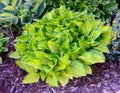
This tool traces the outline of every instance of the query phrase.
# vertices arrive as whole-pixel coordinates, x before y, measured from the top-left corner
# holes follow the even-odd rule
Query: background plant
[[[42,0],[0,0],[0,24],[4,27],[8,27],[8,29],[10,32],[12,28],[11,27],[11,26],[17,29],[17,31],[21,31],[21,26],[27,23],[31,23],[33,19],[38,17],[41,16],[46,6],[46,3]]]
[[[105,61],[105,57],[103,53],[108,53],[108,49],[107,46],[109,43],[111,39],[111,28],[106,25],[105,27],[104,23],[99,20],[95,20],[94,16],[91,14],[88,15],[86,10],[80,13],[78,12],[71,12],[73,11],[67,9],[63,6],[61,6],[61,7],[57,9],[53,9],[51,12],[44,15],[42,19],[40,20],[35,20],[38,21],[32,24],[28,24],[24,27],[24,31],[22,35],[15,40],[16,44],[15,45],[16,51],[11,54],[11,57],[19,59],[17,63],[20,67],[28,72],[28,75],[24,78],[23,83],[31,83],[38,82],[39,78],[46,82],[47,83],[52,86],[58,86],[58,82],[60,82],[63,86],[67,84],[69,80],[75,78],[85,76],[92,73],[91,67],[89,67],[93,64],[98,63],[102,63]]]
[[[120,49],[120,10],[118,10],[118,11],[114,20],[113,19],[112,28],[113,32],[112,33],[112,40],[110,45],[109,46],[110,52],[107,56],[108,60],[113,61],[119,61]]]
[[[5,52],[8,50],[5,46],[7,45],[8,39],[9,38],[4,38],[2,33],[0,31],[0,53]],[[0,65],[2,62],[2,58],[0,56]]]
[[[46,7],[47,11],[53,10],[51,9],[56,8],[57,8],[61,5],[66,5],[66,7],[72,10],[81,12],[82,11],[85,9],[89,10],[88,11],[88,12],[92,12],[98,20],[99,18],[105,21],[108,21],[108,23],[111,19],[112,14],[117,10],[117,6],[118,6],[116,2],[116,0],[56,0],[58,1],[54,0],[46,0],[47,4],[47,9]]]

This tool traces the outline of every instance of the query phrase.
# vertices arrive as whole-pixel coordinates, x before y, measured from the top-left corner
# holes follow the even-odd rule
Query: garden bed
[[[120,66],[115,62],[116,63],[111,62],[107,62],[104,64],[96,64],[92,66],[93,72],[93,74],[86,77],[70,80],[70,82],[64,87],[59,86],[59,88],[54,88],[50,87],[46,84],[40,80],[38,83],[25,85],[23,83],[22,85],[22,80],[26,74],[26,72],[22,70],[16,65],[15,60],[7,57],[4,64],[0,65],[0,93],[120,93]]]
[[[41,3],[39,2],[40,5],[36,8],[38,8],[38,10],[34,9],[32,10],[31,12],[31,8],[34,8],[31,3],[31,7],[32,6],[29,11],[26,11],[23,17],[22,18],[21,22],[16,23],[12,23],[11,28],[13,25],[14,30],[12,29],[13,30],[13,34],[12,39],[9,35],[4,34],[3,38],[9,37],[8,43],[6,47],[8,48],[8,52],[4,51],[3,50],[1,54],[0,52],[0,58],[1,56],[3,62],[0,65],[0,93],[120,93],[120,64],[119,55],[115,55],[107,54],[106,57],[106,63],[102,63],[100,64],[96,62],[98,64],[90,65],[93,63],[89,64],[90,63],[86,64],[89,66],[91,65],[92,71],[92,75],[88,75],[86,76],[86,72],[87,74],[90,74],[91,70],[87,72],[86,70],[85,76],[84,74],[85,77],[80,77],[78,74],[79,78],[74,78],[74,75],[76,75],[77,74],[72,73],[73,75],[72,74],[73,79],[72,80],[70,79],[68,84],[64,86],[61,86],[60,81],[59,79],[59,85],[58,87],[54,87],[50,86],[50,85],[54,84],[50,82],[50,79],[46,84],[46,80],[49,75],[48,73],[46,78],[44,83],[40,78],[39,80],[39,82],[31,84],[23,84],[22,81],[27,74],[28,74],[26,70],[23,65],[24,70],[20,68],[17,64],[16,59],[10,58],[10,54],[16,50],[17,50],[16,45],[14,48],[14,41],[16,37],[20,36],[22,28],[21,27],[25,24],[29,23],[34,25],[33,20],[34,19],[30,19],[26,20],[28,16],[27,15],[26,16],[27,12],[33,13],[33,11],[34,10],[38,15],[34,15],[35,18],[37,18],[36,17],[41,19],[41,16],[44,16],[45,13],[49,11],[49,12],[55,8],[57,8],[61,5],[58,5],[60,2],[58,2],[54,3],[54,0],[48,3],[43,2]],[[116,17],[116,13],[114,14],[109,14],[111,12],[106,11],[110,9],[111,11],[112,12],[116,6],[116,5],[113,0],[113,2],[110,6],[114,5],[113,9],[112,11],[111,8],[108,3],[108,5],[104,6],[106,4],[101,3],[98,5],[103,4],[103,6],[98,6],[96,13],[93,11],[92,10],[93,14],[95,13],[95,17],[96,19],[100,19],[104,21],[107,20],[107,16],[109,20],[108,23],[110,22],[110,25],[112,26],[113,21]],[[77,1],[73,4],[74,3],[68,2],[63,2],[61,1],[61,4],[66,5],[66,7],[70,8],[75,8],[72,12],[75,11],[80,10],[75,7],[72,7],[75,5],[76,5],[82,1],[78,2]],[[98,9],[99,9],[107,14],[108,16],[104,15],[104,13],[102,16],[102,12],[100,13]],[[49,52],[54,53],[54,48],[53,46],[53,51],[52,50],[45,52],[49,54],[51,53]],[[110,56],[113,56],[117,58],[117,62],[114,61],[116,60],[110,60],[113,58]],[[93,5],[92,4],[88,10],[88,12],[92,12],[89,9],[91,9],[95,6]],[[93,56],[98,57],[98,60],[101,59],[100,61],[102,62],[104,58],[99,58],[99,56]],[[39,12],[39,9],[38,7],[42,7],[40,8],[43,9],[39,14],[37,12]],[[36,71],[37,75],[39,73],[41,69],[40,69]],[[18,19],[16,19],[16,16],[14,21],[17,22],[19,18],[17,15]],[[117,26],[114,27],[118,28],[119,24],[119,20],[117,20],[118,24]],[[112,20],[111,23],[109,17],[110,17],[113,16]],[[9,28],[8,29],[4,29],[3,32],[7,32]],[[119,38],[117,38],[115,42],[119,42]],[[105,52],[103,48],[104,54],[105,54],[107,50],[105,47]],[[63,79],[62,79],[64,84],[64,80],[67,84],[66,79]],[[32,43],[29,42],[26,43],[25,41],[26,44],[29,43],[32,47]],[[33,16],[33,15],[29,15],[30,18],[34,17]],[[80,7],[82,6],[78,7],[81,9],[82,8],[84,9],[85,7]],[[32,39],[34,35],[34,34],[31,33]],[[119,3],[119,1],[117,0],[116,0],[118,5]],[[101,16],[96,15],[97,12]],[[45,12],[42,11],[46,8]],[[78,69],[79,71],[74,70],[77,72],[81,71]],[[67,79],[68,78],[70,74],[66,74],[68,75]],[[36,0],[34,4],[37,4]],[[27,30],[29,31],[29,25]],[[53,45],[57,43],[54,43],[52,42],[52,43]],[[22,3],[24,6],[24,1]],[[49,13],[48,15],[48,20],[49,18]],[[43,21],[42,25],[44,23],[44,19]],[[115,44],[111,45],[110,46],[110,47],[114,45]],[[117,7],[120,8],[120,5]],[[20,11],[24,9],[19,8],[21,9]],[[20,29],[18,29],[19,27],[20,24]],[[16,30],[20,30],[21,31],[16,31]],[[26,41],[30,41],[28,40],[30,39],[26,40]],[[87,48],[84,50],[88,50]],[[27,55],[26,53],[22,53]],[[69,58],[67,59],[71,59],[73,58]],[[53,70],[55,70],[54,68],[53,66]],[[83,2],[86,4],[88,3]],[[105,8],[108,7],[109,9]],[[61,70],[64,71],[65,69]],[[28,4],[30,3],[28,2],[27,2]],[[108,32],[110,30],[109,28]],[[23,34],[25,32],[24,30]],[[39,50],[38,48],[37,52]],[[87,52],[88,54],[90,53],[88,52]],[[51,40],[47,41],[48,42]],[[21,43],[23,42],[18,42]],[[101,50],[100,48],[100,50],[99,53]],[[41,51],[44,52],[46,51]],[[95,52],[94,50],[93,53]],[[79,59],[82,60],[84,59]],[[86,62],[87,63],[88,59]],[[77,67],[76,65],[76,67],[75,70]],[[39,76],[40,77],[41,79],[41,76]],[[51,78],[54,79],[56,78]],[[55,86],[57,85],[52,85]],[[44,0],[46,1],[48,0]],[[105,20],[104,18],[105,16]],[[21,63],[22,64],[22,60]]]
[[[88,76],[79,78],[75,78],[68,83],[65,87],[62,87],[60,84],[58,88],[54,88],[49,86],[44,82],[41,81],[41,79],[38,83],[30,84],[22,84],[22,81],[25,76],[27,73],[23,70],[19,68],[16,64],[15,59],[9,58],[7,54],[14,50],[15,50],[13,45],[10,40],[8,47],[9,51],[10,52],[2,53],[3,60],[3,64],[0,65],[0,93],[120,93],[120,62],[107,62],[102,64],[98,64],[92,65],[93,74]]]

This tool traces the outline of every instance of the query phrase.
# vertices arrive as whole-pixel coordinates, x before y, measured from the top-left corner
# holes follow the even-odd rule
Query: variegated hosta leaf
[[[33,19],[40,16],[40,14],[41,16],[43,12],[46,7],[46,3],[42,0],[29,0],[31,1],[23,0],[0,0],[0,23],[4,26],[11,27],[13,23],[15,26],[17,23],[17,25],[17,26],[21,27],[21,25],[29,23],[31,23]],[[18,23],[18,21],[20,21],[18,25],[17,22]],[[3,17],[4,14],[4,19]],[[1,17],[2,15],[2,19]]]
[[[26,76],[25,77],[23,80],[23,83],[27,84],[30,83],[38,82],[39,78],[39,74],[37,73],[31,73]]]
[[[7,23],[8,25],[14,23],[12,24],[16,24],[18,21],[17,17],[12,14],[8,13],[1,13],[0,16],[0,23],[4,23],[3,24]]]

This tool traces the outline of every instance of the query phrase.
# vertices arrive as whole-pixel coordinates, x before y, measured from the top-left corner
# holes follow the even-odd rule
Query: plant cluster
[[[7,50],[7,48],[5,47],[8,41],[8,38],[4,38],[2,33],[0,33],[0,54],[2,52],[6,52]],[[2,62],[2,58],[0,56],[0,65]]]
[[[0,0],[0,25],[2,25],[4,27],[9,27],[11,31],[11,25],[15,25],[18,31],[20,29],[19,26],[20,28],[23,24],[30,23],[31,23],[34,18],[41,16],[41,15],[43,12],[46,6],[46,3],[42,0]]]
[[[113,30],[112,35],[112,40],[109,46],[110,47],[109,50],[110,48],[110,53],[107,55],[109,56],[107,56],[110,61],[118,61],[120,53],[120,9],[116,15],[115,19],[113,20],[112,27],[112,32]]]
[[[46,7],[47,11],[53,10],[52,9],[60,7],[60,5],[66,5],[66,7],[72,10],[82,12],[80,11],[87,10],[88,10],[89,14],[91,11],[95,16],[97,19],[101,19],[109,22],[111,19],[112,14],[117,10],[118,3],[117,5],[116,0],[56,0],[58,1],[54,0],[46,0],[47,4],[47,9]]]
[[[118,11],[118,12],[115,19],[114,19],[112,27],[113,31],[112,45],[113,53],[114,53],[118,54],[116,53],[120,54],[120,11]]]
[[[60,8],[54,9],[49,13],[45,14],[42,19],[38,20],[32,24],[28,24],[24,27],[24,31],[23,34],[15,39],[16,44],[15,45],[16,51],[11,54],[11,57],[16,58],[18,59],[17,64],[23,69],[28,72],[28,75],[24,78],[23,83],[31,83],[38,82],[39,79],[41,79],[47,83],[51,86],[58,86],[58,82],[62,84],[63,86],[67,84],[69,80],[75,78],[85,76],[92,73],[91,67],[89,67],[93,64],[98,63],[102,63],[105,61],[105,57],[103,53],[108,53],[108,49],[107,46],[110,42],[111,38],[111,29],[108,25],[104,25],[102,21],[94,19],[94,15],[90,14],[88,15],[87,11],[79,12],[74,12],[70,10],[65,8],[65,6],[61,6]]]

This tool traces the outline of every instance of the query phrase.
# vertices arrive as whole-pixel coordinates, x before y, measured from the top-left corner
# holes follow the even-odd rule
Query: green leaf
[[[99,45],[93,49],[95,49],[105,53],[109,53],[109,51],[106,45],[100,44],[102,45]]]
[[[14,58],[20,58],[20,54],[19,56],[18,52],[13,52],[12,55],[11,53],[9,57]]]
[[[52,57],[46,53],[39,51],[35,51],[36,57],[40,59],[41,60],[43,64],[48,64],[48,61],[49,63],[52,59]]]
[[[23,44],[25,43],[17,43],[15,46],[16,49],[23,51],[26,51],[24,50],[28,47]]]
[[[69,55],[67,54],[65,55],[60,59],[61,61],[60,60],[59,65],[57,69],[58,70],[62,70],[66,68],[66,66],[70,65],[70,63],[71,63],[69,59]]]
[[[4,9],[5,12],[10,13],[14,15],[16,12],[16,8],[12,6],[6,6]]]
[[[86,40],[83,40],[79,39],[78,42],[80,47],[84,52],[84,49],[89,49],[90,47],[90,43],[85,41]]]
[[[89,65],[92,64],[99,63],[103,63],[105,61],[105,57],[103,53],[94,49],[92,49],[89,51],[84,53],[83,55],[79,56],[79,60],[80,58],[83,62],[84,60],[84,63]]]
[[[84,65],[85,69],[87,74],[92,74],[92,71],[91,66],[87,65]]]
[[[43,71],[40,72],[40,76],[42,80],[43,82],[47,76],[47,75],[48,74]]]
[[[35,83],[39,81],[39,77],[40,77],[38,73],[30,73],[26,76],[25,77],[23,80],[23,83],[26,84],[31,83]]]
[[[115,4],[117,3],[113,1],[110,3],[105,5],[104,8],[107,10],[112,10],[112,11],[117,9],[118,5],[119,4]]]
[[[16,64],[21,68],[27,71],[28,73],[37,72],[37,70],[32,67],[29,66],[24,63],[20,62],[22,61],[17,61]]]
[[[21,4],[22,0],[12,0],[12,6],[17,7]]]
[[[23,24],[31,23],[32,21],[31,15],[28,11],[30,10],[25,11],[28,13],[26,14],[24,14],[20,16],[21,22]]]
[[[61,72],[61,73],[58,77],[59,82],[63,85],[61,86],[65,86],[69,81],[69,79],[64,72]]]
[[[84,66],[81,61],[77,60],[73,60],[75,61],[72,61],[71,65],[72,73],[73,73],[73,77],[79,77],[86,76],[86,72]]]
[[[103,24],[101,22],[100,20],[93,20],[95,21],[91,22],[91,30],[93,30],[97,29],[98,26]]]
[[[96,40],[100,35],[102,33],[101,30],[95,30],[93,31],[92,31],[88,37],[88,40],[92,41],[90,40]]]
[[[61,5],[63,6],[60,6],[59,10],[58,10],[60,14],[60,16],[61,14],[63,18],[66,14],[67,13],[68,13],[70,12],[66,9],[65,5]],[[64,14],[64,15],[63,16],[63,14]]]
[[[41,2],[38,6],[36,14],[37,16],[41,16],[41,15],[46,7],[46,3],[45,2]]]
[[[73,75],[72,70],[70,66],[67,66],[64,71],[64,74],[71,79],[73,78]]]
[[[5,1],[0,1],[0,10],[3,10],[5,6],[6,8],[7,4]]]
[[[51,61],[47,64],[52,68],[54,68],[55,64],[56,66],[57,60],[58,59],[53,59],[53,61]]]
[[[86,36],[88,36],[89,32],[90,34],[91,29],[91,25],[89,24],[91,24],[89,20],[87,20],[84,24],[83,26],[82,24],[82,33]]]
[[[102,42],[104,44],[108,45],[109,44],[111,40],[112,32],[111,28],[108,26],[103,26],[101,29],[105,32],[102,33],[102,37],[103,39],[99,41]]]
[[[56,74],[54,72],[50,72],[47,77],[46,82],[47,83],[52,86],[54,87],[58,87],[58,80]]]
[[[47,73],[51,71],[52,69],[54,69],[49,66],[44,66],[43,64],[42,69],[43,70]]]
[[[40,59],[33,59],[35,58],[32,59],[24,64],[28,64],[26,65],[30,66],[36,69],[42,69],[42,61],[41,63]]]
[[[58,51],[60,47],[60,45],[52,41],[48,41],[48,47],[49,47],[51,52],[54,53],[58,52]]]
[[[4,23],[8,22],[10,25],[11,21],[13,24],[17,24],[18,20],[17,17],[12,14],[8,13],[1,13],[0,16],[0,23]]]
[[[46,4],[43,0],[41,1],[36,2],[36,4],[34,8],[33,7],[32,12],[36,14],[36,16],[40,16],[43,12],[46,7]]]

